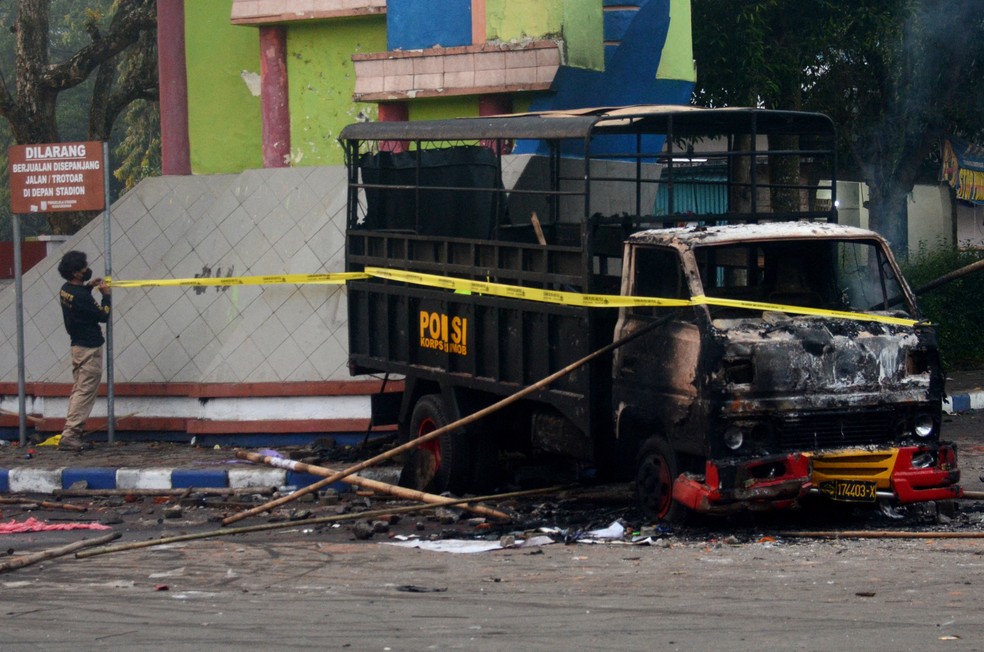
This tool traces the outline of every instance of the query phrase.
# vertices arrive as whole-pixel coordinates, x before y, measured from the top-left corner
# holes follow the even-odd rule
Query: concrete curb
[[[157,468],[109,468],[87,467],[42,469],[29,468],[0,469],[0,493],[20,493],[51,494],[70,487],[77,482],[84,481],[87,489],[182,489],[190,487],[199,488],[246,488],[253,487],[300,488],[321,480],[322,476],[279,469],[248,467],[223,470],[200,470]],[[361,476],[395,484],[398,479],[398,471],[385,469],[371,470],[360,472]],[[343,482],[335,482],[328,487],[340,492],[347,491],[350,485]]]
[[[975,389],[970,391],[951,394],[944,398],[942,407],[944,412],[948,414],[955,414],[972,410],[984,409],[984,389]]]

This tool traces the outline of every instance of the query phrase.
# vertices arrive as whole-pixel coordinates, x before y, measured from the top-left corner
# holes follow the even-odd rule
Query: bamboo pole
[[[404,499],[438,505],[446,504],[450,499],[439,495],[411,489],[351,474],[342,481],[346,483],[385,493]],[[268,456],[236,449],[235,454],[237,458],[298,472],[328,477],[336,473],[333,469],[278,457]],[[511,520],[510,516],[503,512],[480,505],[472,505],[468,503],[462,503],[457,506],[468,511],[485,516],[502,520]]]
[[[935,532],[864,530],[846,530],[844,531],[818,531],[784,532],[778,534],[783,537],[796,538],[870,538],[893,539],[975,539],[984,538],[984,531],[957,531]]]
[[[272,495],[275,491],[275,487],[259,487],[191,488],[191,490],[180,488],[142,489],[69,489],[55,490],[54,495],[65,497],[101,497],[124,496],[128,495],[145,497],[150,496],[175,496],[182,497],[186,494],[194,493],[204,495]]]
[[[25,419],[31,422],[36,425],[43,423],[44,419],[25,414]],[[19,413],[11,411],[4,409],[0,409],[0,414],[11,416],[19,416]]]
[[[974,500],[984,500],[984,491],[963,491],[959,499]]]
[[[917,296],[967,275],[984,269],[984,260],[979,260],[937,278],[924,285],[914,289],[913,292]]]
[[[376,464],[394,457],[454,430],[475,422],[535,392],[597,358],[607,354],[653,330],[666,320],[658,320],[641,329],[603,347],[513,394],[485,408],[442,427],[410,440],[405,443],[345,469],[288,495],[226,518],[222,521],[223,525],[228,525],[248,517],[259,514],[313,492]]]
[[[59,509],[68,511],[81,512],[87,511],[86,507],[76,505],[46,501],[37,501],[26,498],[12,498],[0,497],[0,504],[13,505],[34,505],[49,509]]]
[[[13,558],[0,564],[0,573],[21,568],[45,560],[67,555],[86,547],[101,545],[121,537],[121,533],[113,533],[94,539],[85,539],[63,546],[36,553],[19,556]]]
[[[90,550],[76,554],[76,558],[80,559],[105,554],[188,541],[280,529],[293,528],[352,520],[367,519],[397,514],[404,514],[434,509],[442,505],[421,504],[403,507],[313,518],[281,523],[273,523],[222,529],[200,533],[167,537],[155,540],[127,543]],[[444,506],[468,502],[501,500],[566,490],[569,486],[554,486],[550,487],[468,498],[452,499]]]

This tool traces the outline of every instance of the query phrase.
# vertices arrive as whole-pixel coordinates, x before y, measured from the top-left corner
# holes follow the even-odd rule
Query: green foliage
[[[754,105],[769,108],[818,111],[829,115],[838,127],[841,177],[862,180],[870,187],[869,216],[871,227],[886,236],[897,251],[906,251],[905,196],[928,170],[939,170],[933,160],[945,135],[957,135],[976,142],[984,138],[984,85],[972,82],[984,77],[984,21],[979,0],[804,0],[795,4],[778,0],[692,0],[694,35],[693,44],[698,73],[694,102],[716,106]]]
[[[157,103],[141,101],[132,105],[116,120],[110,145],[110,164],[113,169],[110,188],[112,202],[146,176],[160,175],[160,129]],[[91,42],[96,30],[107,31],[118,0],[50,0],[49,50],[53,63],[65,61]],[[88,140],[90,108],[94,84],[94,73],[84,83],[59,93],[56,107],[60,141],[70,142]],[[17,3],[0,3],[0,69],[4,74],[0,81],[12,90],[16,48],[16,33],[11,29],[17,18]],[[12,239],[7,154],[8,148],[15,143],[7,120],[0,119],[0,241]],[[52,232],[51,227],[41,215],[21,216],[20,230],[23,238]],[[134,64],[126,50],[116,65],[121,72]]]
[[[115,179],[122,184],[121,193],[132,189],[142,178],[161,175],[161,149],[159,104],[155,102],[138,102],[130,105],[121,118],[123,130],[122,138],[114,137],[114,141],[118,141],[112,150],[117,166],[113,173]]]
[[[916,297],[924,316],[936,325],[939,346],[945,369],[980,368],[984,363],[984,303],[981,299],[984,294],[984,271],[977,271]],[[903,271],[914,289],[933,281],[948,273],[984,259],[984,252],[975,250],[957,251],[946,248],[930,249],[922,245],[918,253],[911,256],[903,266]]]

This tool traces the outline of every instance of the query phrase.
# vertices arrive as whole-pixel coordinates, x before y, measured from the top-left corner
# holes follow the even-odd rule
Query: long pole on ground
[[[20,222],[20,215],[12,214],[12,221],[15,279],[15,285],[17,356],[18,398],[18,414],[19,442],[22,448],[27,442],[26,419],[26,396],[24,334],[24,311],[22,269],[22,260]]]
[[[415,505],[305,519],[294,521],[263,524],[223,529],[193,534],[177,535],[158,539],[113,545],[77,553],[75,558],[80,559],[99,555],[162,545],[179,542],[280,529],[306,527],[313,525],[363,519],[370,519],[390,515],[412,513],[436,508],[443,505],[421,504]],[[462,504],[468,502],[486,502],[560,491],[566,489],[566,485],[458,499],[450,499],[446,505]]]
[[[342,481],[374,491],[378,491],[400,498],[438,505],[446,504],[453,500],[446,497],[354,475],[350,475]],[[308,473],[325,477],[333,475],[336,471],[326,467],[308,464],[299,461],[259,454],[241,450],[235,452],[237,458],[243,459],[301,473]],[[480,505],[472,505],[468,503],[455,503],[461,508],[481,515],[503,520],[509,520],[510,516],[503,512]]]
[[[113,315],[116,308],[110,308],[106,329],[106,367],[107,389],[107,439],[110,444],[115,443],[115,418],[114,365],[113,330]],[[105,242],[104,246],[105,278],[112,278],[111,233],[111,213],[109,167],[109,142],[103,141],[103,163],[104,197],[105,204],[104,221]]]
[[[543,388],[558,379],[599,357],[605,355],[651,331],[663,323],[667,319],[660,319],[593,352],[529,386],[481,410],[382,453],[362,462],[358,463],[288,495],[226,518],[222,522],[225,526],[245,518],[259,514],[313,492],[378,463],[387,460],[456,429],[477,421]]]

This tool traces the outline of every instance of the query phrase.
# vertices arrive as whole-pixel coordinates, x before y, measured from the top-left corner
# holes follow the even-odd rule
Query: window
[[[633,295],[638,296],[666,298],[690,298],[690,293],[684,278],[678,254],[675,250],[650,247],[639,247],[635,249],[634,260]],[[655,307],[641,307],[634,310],[637,314],[655,315]]]

